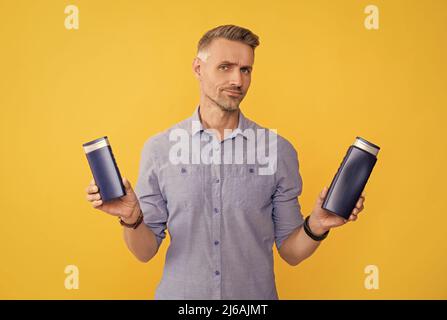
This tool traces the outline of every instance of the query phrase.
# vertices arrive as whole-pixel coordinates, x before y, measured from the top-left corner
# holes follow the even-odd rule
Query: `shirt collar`
[[[190,131],[192,136],[193,136],[199,132],[203,132],[205,130],[203,127],[199,114],[200,106],[197,106],[193,114],[190,119],[191,120],[189,126]],[[248,138],[245,132],[244,132],[248,127],[247,119],[245,117],[241,111],[242,110],[239,110],[239,114],[238,127],[232,131],[230,135],[225,138],[226,139],[234,137],[240,134],[241,135],[246,139]]]

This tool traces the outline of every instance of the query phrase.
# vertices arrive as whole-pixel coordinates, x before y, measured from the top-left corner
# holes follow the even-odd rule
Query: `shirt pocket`
[[[274,175],[264,175],[260,174],[259,167],[258,165],[233,165],[227,168],[226,176],[227,178],[227,186],[232,199],[228,199],[231,201],[237,206],[243,209],[248,210],[257,209],[257,211],[266,206],[270,205],[272,201],[272,196],[275,189]]]
[[[179,208],[191,207],[194,202],[203,201],[203,189],[204,185],[203,180],[203,170],[202,166],[193,164],[185,165],[178,164],[180,165],[169,165],[164,167],[160,175],[161,177],[161,182],[160,186],[166,200],[169,209],[173,210]]]

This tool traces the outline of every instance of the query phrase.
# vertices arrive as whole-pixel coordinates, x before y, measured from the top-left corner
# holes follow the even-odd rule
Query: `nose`
[[[230,84],[233,87],[237,87],[239,90],[242,85],[242,76],[240,71],[238,68],[234,68],[236,69],[231,73]]]

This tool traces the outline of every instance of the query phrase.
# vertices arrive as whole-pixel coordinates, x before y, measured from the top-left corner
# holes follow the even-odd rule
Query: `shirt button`
[[[216,208],[214,208],[214,212],[217,213],[220,211]]]
[[[214,243],[216,245],[220,244],[218,243],[220,242],[216,240]]]
[[[215,275],[220,275],[220,272],[219,271],[215,271]]]
[[[221,181],[218,179],[217,178],[215,182],[218,183]]]

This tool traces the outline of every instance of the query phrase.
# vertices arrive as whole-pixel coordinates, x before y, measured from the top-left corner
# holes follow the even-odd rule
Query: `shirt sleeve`
[[[144,218],[144,222],[153,232],[155,235],[159,247],[162,241],[166,236],[166,233],[168,214],[166,202],[161,193],[159,186],[157,164],[153,138],[149,139],[145,144],[142,152],[138,178],[135,190]]]
[[[280,139],[284,141],[278,145],[278,163],[276,175],[276,189],[272,197],[273,207],[273,217],[275,237],[275,241],[278,251],[283,241],[298,227],[301,226],[304,221],[300,205],[297,198],[302,192],[302,179],[299,170],[299,165],[297,153],[293,146],[286,140]]]

